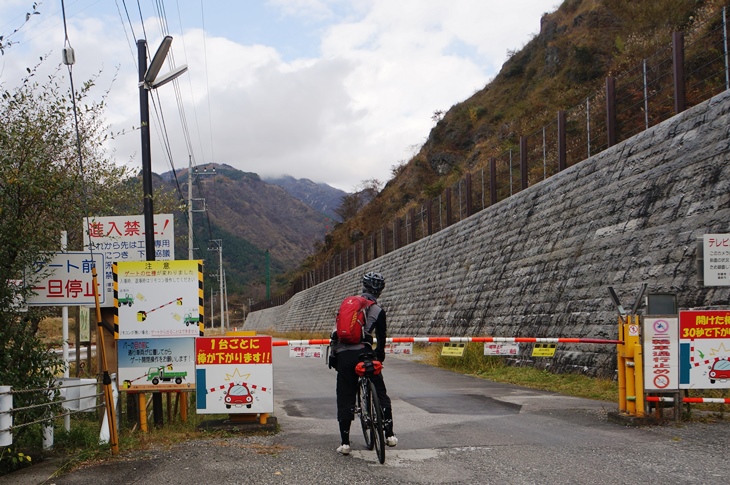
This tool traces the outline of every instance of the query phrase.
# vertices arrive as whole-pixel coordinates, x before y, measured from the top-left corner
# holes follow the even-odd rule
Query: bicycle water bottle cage
[[[366,360],[360,362],[356,365],[355,370],[358,376],[370,376],[379,375],[382,370],[382,362],[375,360]]]

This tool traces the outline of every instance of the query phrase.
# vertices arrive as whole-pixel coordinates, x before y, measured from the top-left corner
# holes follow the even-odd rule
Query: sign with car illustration
[[[730,310],[693,310],[679,312],[679,359],[680,363],[679,384],[679,389],[719,389],[730,388]]]
[[[196,339],[196,380],[197,414],[251,413],[273,413],[273,388],[272,341],[271,336],[227,336],[225,337],[200,337]]]
[[[191,390],[195,388],[195,337],[181,338],[123,339],[118,340],[118,382],[120,382],[120,390],[129,392],[142,391],[158,391]]]
[[[198,260],[180,261],[135,261],[114,263],[115,284],[114,295],[116,312],[115,317],[115,337],[119,339],[133,339],[187,337],[195,337],[203,334],[202,321],[203,312],[202,261]]]

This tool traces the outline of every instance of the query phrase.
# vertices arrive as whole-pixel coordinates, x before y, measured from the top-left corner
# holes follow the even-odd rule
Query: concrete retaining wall
[[[729,287],[700,287],[696,267],[696,239],[706,233],[730,233],[730,92],[724,93],[484,210],[448,228],[294,296],[286,305],[249,314],[245,329],[326,332],[331,329],[338,304],[345,295],[359,292],[361,274],[372,269],[383,273],[388,283],[380,301],[388,313],[389,335],[501,336],[617,338],[617,316],[607,288],[613,286],[625,308],[631,306],[642,283],[648,283],[648,292],[676,292],[680,308],[728,305]],[[591,344],[560,345],[551,365],[560,371],[578,368],[592,375],[614,375],[616,347]],[[532,346],[524,345],[522,358],[529,358]]]

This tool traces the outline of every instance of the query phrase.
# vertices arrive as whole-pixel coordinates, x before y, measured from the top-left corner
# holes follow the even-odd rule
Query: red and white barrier
[[[624,342],[620,340],[580,338],[545,338],[523,337],[395,337],[385,339],[389,343],[443,343],[452,342],[465,343],[469,342],[484,343],[489,343],[493,342],[502,343],[575,343],[598,344],[623,344]],[[274,341],[272,346],[305,345],[329,345],[330,339],[311,339],[309,340],[290,340]]]
[[[691,397],[685,397],[681,399],[681,402],[686,403],[709,403],[726,404],[730,404],[730,398],[713,398]],[[648,396],[644,399],[649,402],[674,402],[674,398],[670,397]]]

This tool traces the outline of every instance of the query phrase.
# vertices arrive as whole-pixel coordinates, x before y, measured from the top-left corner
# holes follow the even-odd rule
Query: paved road
[[[334,371],[328,370],[321,361],[286,358],[286,349],[276,347],[274,383],[276,414],[282,432],[271,436],[234,436],[207,441],[191,441],[166,449],[135,453],[43,482],[61,484],[202,484],[328,484],[333,483],[370,484],[444,484],[504,483],[517,484],[564,483],[689,483],[718,484],[730,482],[730,463],[726,453],[730,424],[722,422],[640,427],[628,427],[607,421],[607,411],[616,411],[616,404],[578,399],[505,385],[457,374],[389,356],[385,363],[386,381],[393,400],[399,447],[387,450],[386,465],[377,464],[374,452],[366,450],[357,428],[353,426],[353,454],[345,458],[334,451],[338,443],[334,401]]]

